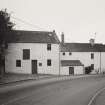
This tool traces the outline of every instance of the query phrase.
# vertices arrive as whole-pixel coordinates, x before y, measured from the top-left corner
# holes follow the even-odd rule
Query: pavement
[[[0,85],[10,84],[13,83],[25,81],[34,80],[38,80],[48,78],[46,79],[51,78],[57,78],[61,80],[69,79],[73,79],[83,77],[94,76],[98,76],[93,74],[89,75],[74,75],[66,76],[60,75],[62,76],[56,75],[42,74],[37,74],[39,75],[33,74],[17,74],[11,73],[7,73],[1,78],[0,79]]]
[[[1,79],[0,77],[0,85],[12,83],[24,81],[32,80],[36,80],[46,78],[56,77],[52,75],[38,74],[40,75],[30,74],[17,74],[11,73],[7,73],[5,74],[4,75]]]

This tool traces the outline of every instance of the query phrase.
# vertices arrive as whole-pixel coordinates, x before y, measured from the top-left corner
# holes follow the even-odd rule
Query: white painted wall
[[[84,70],[83,66],[74,66],[74,75],[84,74]],[[61,70],[60,71],[61,75],[69,75],[69,67],[71,66],[61,66]]]
[[[84,67],[82,66],[75,66],[74,69],[74,74],[76,75],[80,74],[84,74]]]
[[[31,60],[37,60],[38,64],[37,62],[38,73],[47,74],[59,74],[59,45],[57,44],[51,44],[51,51],[48,51],[47,48],[47,44],[35,43],[13,43],[9,44],[7,52],[8,52],[6,57],[5,60],[5,64],[6,72],[22,73],[32,73],[31,66]],[[30,60],[23,60],[23,49],[30,49]],[[21,67],[16,67],[16,61],[17,59],[21,60],[22,64],[21,62]],[[52,66],[49,66],[48,68],[47,63],[47,59],[51,59],[52,61]],[[42,63],[42,66],[39,66],[39,63]]]
[[[92,64],[94,64],[94,70],[97,71],[99,70],[100,72],[100,65],[101,67],[101,71],[105,70],[105,52],[101,52],[101,56],[100,55],[100,52],[72,52],[72,55],[69,55],[69,52],[65,52],[65,55],[61,54],[64,52],[60,52],[60,56],[61,60],[80,60],[83,65],[84,63],[84,67],[89,66]],[[94,53],[94,59],[91,59],[91,53]],[[100,63],[100,57],[101,57],[101,64]]]
[[[62,67],[61,65],[60,74],[61,75],[69,75],[69,67],[68,66],[64,66]]]
[[[101,68],[100,72],[104,72],[103,71],[105,72],[105,52],[101,52],[101,63],[100,61]]]

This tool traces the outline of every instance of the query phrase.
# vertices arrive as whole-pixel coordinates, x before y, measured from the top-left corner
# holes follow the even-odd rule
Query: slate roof
[[[55,44],[59,43],[59,40],[55,32],[40,31],[27,31],[19,30],[15,30],[13,31],[8,33],[9,37],[9,41],[7,42],[12,43],[55,43]]]
[[[61,60],[61,66],[83,66],[83,64],[79,61],[81,60]]]
[[[105,52],[105,45],[96,43],[97,44],[93,44],[95,45],[93,46],[92,47],[90,43],[63,43],[65,44],[61,44],[61,52],[101,52],[99,51],[104,52]]]

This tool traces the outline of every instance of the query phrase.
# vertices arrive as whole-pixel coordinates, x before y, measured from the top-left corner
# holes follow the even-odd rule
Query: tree
[[[5,55],[5,51],[8,41],[8,37],[9,39],[8,34],[9,32],[13,30],[13,28],[14,24],[10,21],[10,14],[6,12],[8,11],[5,9],[3,10],[1,10],[0,13],[0,73],[2,76],[4,67]]]

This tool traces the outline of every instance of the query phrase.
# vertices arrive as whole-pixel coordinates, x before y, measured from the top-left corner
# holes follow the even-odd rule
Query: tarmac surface
[[[105,105],[105,88],[103,91],[99,93],[97,97],[95,99],[92,105]]]
[[[0,105],[88,105],[89,102],[94,94],[100,89],[104,87],[105,87],[105,76],[76,76],[72,77],[68,76],[69,77],[65,76],[67,77],[59,77],[51,78],[41,79],[37,81],[31,81],[19,83],[9,84],[4,86],[0,86]]]

